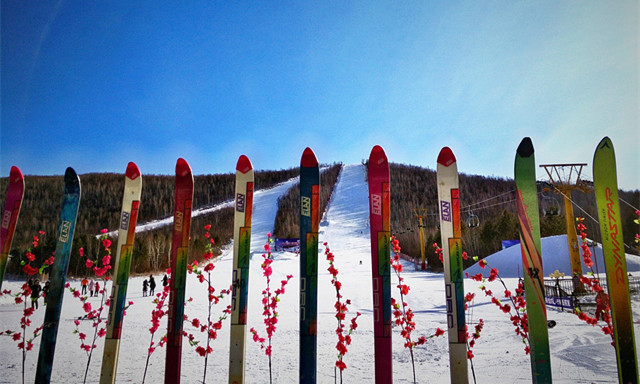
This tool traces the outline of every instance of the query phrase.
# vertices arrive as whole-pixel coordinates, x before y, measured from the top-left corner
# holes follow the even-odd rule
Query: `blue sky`
[[[500,1],[444,2],[439,1],[223,2],[114,1],[110,2],[2,0],[1,176],[6,177],[12,164],[27,174],[63,174],[67,165],[79,172],[124,172],[128,161],[136,162],[144,174],[172,174],[178,157],[186,158],[195,174],[233,172],[239,154],[247,154],[257,169],[278,169],[296,166],[305,147],[313,148],[320,162],[359,163],[376,144],[384,146],[390,161],[435,168],[437,155],[444,145],[453,148],[461,172],[512,178],[515,150],[524,136],[533,138],[537,163],[587,163],[585,178],[590,179],[594,148],[605,135],[611,137],[616,149],[619,186],[628,189],[640,189],[639,3],[635,1]]]

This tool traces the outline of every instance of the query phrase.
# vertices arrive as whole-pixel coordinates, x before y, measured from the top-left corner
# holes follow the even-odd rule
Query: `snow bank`
[[[547,276],[556,270],[563,273],[568,277],[572,276],[567,235],[561,235],[541,238],[541,249],[543,261],[543,267],[544,275]],[[510,278],[522,276],[522,263],[521,246],[520,244],[507,248],[485,258],[489,266],[498,269],[501,276]],[[602,273],[606,273],[601,244],[590,249],[595,256],[592,259],[594,263],[594,270]],[[627,268],[629,272],[636,272],[640,271],[640,257],[634,255],[626,254]],[[482,272],[483,271],[477,263],[464,271],[471,275]],[[586,274],[587,269],[581,256],[583,270]]]

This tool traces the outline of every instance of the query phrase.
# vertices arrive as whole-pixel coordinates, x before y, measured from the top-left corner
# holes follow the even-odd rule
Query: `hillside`
[[[460,174],[459,179],[459,187],[461,194],[461,214],[463,222],[462,233],[463,249],[471,255],[476,255],[482,258],[502,249],[501,240],[519,239],[515,199],[515,182],[511,179]],[[438,218],[436,172],[431,169],[392,163],[390,167],[391,171],[391,221],[392,229],[403,245],[403,252],[416,257],[420,257],[419,231],[416,209],[425,209],[424,228],[427,260],[431,266],[440,266],[431,244],[435,242],[440,243],[440,235]],[[541,222],[541,233],[543,237],[566,234],[565,218],[562,197],[551,192],[544,192],[539,186],[539,203]],[[591,193],[576,191],[572,194],[574,216],[587,218],[586,225],[591,228],[589,232],[595,241],[600,241],[599,225],[590,217],[597,217],[596,212],[595,196]],[[627,245],[634,245],[634,235],[640,231],[638,225],[633,222],[637,217],[633,208],[621,202],[624,240]],[[636,190],[632,192],[620,191],[620,198],[636,207],[640,207],[640,191]],[[545,216],[543,211],[553,206],[560,205],[559,215]],[[626,252],[637,254],[637,250],[626,248]],[[464,266],[469,267],[473,261],[468,260]],[[473,220],[477,220],[477,226],[473,226]]]
[[[462,219],[466,225],[477,219],[476,226],[463,225],[463,247],[469,254],[484,257],[500,250],[502,240],[518,239],[518,226],[515,214],[515,187],[512,179],[460,174],[460,182]],[[420,258],[419,228],[416,212],[424,216],[425,250],[429,265],[438,270],[440,265],[431,244],[441,242],[438,227],[436,173],[432,169],[391,163],[392,202],[391,223],[393,231],[403,245],[403,253]],[[115,229],[119,220],[121,196],[124,180],[121,174],[80,174],[83,191],[69,272],[76,276],[84,271],[76,249],[83,247],[88,254],[98,252],[98,244],[94,237],[102,228]],[[54,234],[57,230],[59,210],[63,187],[62,177],[40,176],[26,176],[25,197],[13,245],[12,255],[23,255],[34,235],[41,231],[45,232],[35,256],[44,259],[55,249]],[[161,226],[151,231],[140,232],[136,236],[132,273],[144,273],[150,270],[161,270],[167,268],[171,226]],[[173,202],[173,176],[143,175],[143,187],[139,225],[171,215]],[[192,221],[190,259],[194,259],[203,253],[204,225],[211,224],[214,237],[219,246],[226,244],[232,237],[233,210],[230,206],[205,215],[194,217]],[[195,176],[194,209],[209,207],[233,199],[234,174]],[[276,237],[297,237],[297,185],[278,200],[279,208],[274,225],[274,232]],[[575,215],[586,217],[591,236],[599,242],[599,226],[588,216],[595,217],[595,200],[593,194],[574,192],[573,197]],[[299,176],[297,168],[278,171],[260,171],[256,173],[256,191]],[[324,210],[341,168],[341,163],[326,167],[321,176],[321,205]],[[543,237],[566,234],[564,210],[560,209],[559,216],[541,216],[541,231]],[[633,235],[640,231],[633,221],[636,217],[632,208],[621,202],[625,243],[634,244]],[[561,196],[540,190],[540,211],[561,202]],[[640,191],[620,191],[620,198],[635,206],[640,206]],[[19,263],[9,263],[7,272],[14,275],[19,269]],[[0,194],[4,194],[7,187],[7,178],[0,178]],[[638,251],[627,248],[630,253]]]
[[[80,175],[82,192],[72,254],[68,273],[74,275],[81,274],[84,270],[77,250],[82,246],[88,255],[94,255],[100,248],[95,236],[102,228],[115,229],[119,221],[124,180],[124,175],[112,173]],[[41,231],[45,232],[35,253],[38,262],[47,257],[55,250],[55,235],[59,222],[60,207],[64,185],[62,176],[27,176],[25,178],[25,195],[12,247],[11,255],[23,255],[34,235]],[[168,264],[167,256],[169,252],[171,225],[136,234],[132,270],[133,274],[166,268]],[[144,223],[171,216],[173,207],[174,176],[143,175],[143,185],[138,224]],[[235,174],[194,176],[194,210],[215,205],[233,199]],[[232,237],[233,208],[227,208],[193,219],[191,229],[192,245],[190,251],[190,259],[202,254],[203,245],[204,224],[212,224],[215,240],[223,245]],[[293,168],[279,171],[257,171],[255,175],[255,190],[268,188],[297,176],[299,170]],[[8,262],[7,274],[18,274],[19,262]],[[0,183],[0,193],[3,198],[7,188],[7,178],[1,178]]]

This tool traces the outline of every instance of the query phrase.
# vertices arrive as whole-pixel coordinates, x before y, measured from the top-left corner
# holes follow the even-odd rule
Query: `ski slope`
[[[335,291],[331,285],[322,244],[327,241],[334,254],[344,297],[352,300],[350,311],[363,313],[345,359],[347,368],[343,375],[344,383],[372,383],[374,370],[371,271],[367,186],[362,165],[345,165],[341,174],[329,208],[320,225],[318,324],[318,383],[334,383],[334,364],[337,357],[334,313]],[[577,319],[575,315],[550,311],[548,317],[557,321],[557,326],[549,331],[554,383],[617,383],[615,354],[610,337]],[[531,383],[530,361],[507,316],[485,298],[475,282],[465,278],[465,291],[477,293],[467,316],[467,324],[474,324],[481,318],[486,322],[482,335],[474,349],[473,370],[478,383]],[[275,383],[292,383],[298,380],[298,320],[299,262],[295,253],[274,252],[273,281],[277,284],[289,274],[294,275],[279,303],[279,322],[273,341],[273,375]],[[153,306],[151,298],[142,296],[142,276],[130,279],[128,300],[135,301],[125,316],[117,375],[118,383],[141,383],[149,342],[150,314]],[[255,327],[261,335],[265,335],[262,319],[261,292],[266,285],[260,266],[267,233],[273,229],[278,197],[294,184],[295,180],[255,194],[252,233],[252,258],[250,268],[248,328]],[[411,290],[406,300],[415,313],[416,329],[413,337],[432,335],[438,327],[446,330],[446,313],[443,275],[416,271],[408,263],[403,274]],[[73,320],[84,313],[78,301],[66,293],[64,302],[52,377],[52,383],[76,383],[82,381],[87,359],[73,330]],[[415,349],[417,383],[450,383],[447,338],[443,335]],[[214,350],[209,359],[207,383],[226,383],[228,370],[229,324],[227,320],[211,345]],[[19,383],[21,372],[21,353],[10,338],[3,336],[0,340],[0,383]],[[249,335],[247,342],[246,383],[268,383],[268,359]],[[393,337],[394,383],[413,382],[410,357],[396,328]],[[204,361],[185,340],[183,344],[182,383],[201,383]],[[184,311],[190,318],[206,319],[206,288],[188,275],[186,296],[194,298]],[[213,278],[216,289],[228,288],[231,283],[232,247],[228,246],[215,263]],[[4,295],[0,300],[0,330],[18,328],[22,309]],[[506,272],[520,263],[519,247],[513,247],[488,258],[490,264]],[[165,350],[157,348],[150,359],[146,383],[163,383]],[[544,238],[543,249],[546,276],[551,272],[545,265],[553,265],[554,260],[569,259],[558,239],[550,251],[546,251]],[[103,343],[101,338],[93,355],[89,375],[89,382],[98,383]],[[34,349],[27,355],[26,382],[32,382],[40,339],[36,339]],[[636,340],[639,332],[640,306],[633,302]],[[230,301],[226,297],[214,308],[215,320]],[[44,312],[41,308],[32,318],[35,324],[41,323]],[[517,274],[505,280],[512,290],[517,283]],[[11,281],[3,287],[17,291],[20,283]],[[499,283],[486,283],[495,292],[503,292]],[[90,323],[82,322],[83,332],[90,333]],[[191,325],[185,322],[185,330],[193,332]],[[397,289],[392,288],[392,296],[399,298]],[[98,298],[91,298],[91,303],[98,306]],[[80,281],[71,281],[78,288]]]

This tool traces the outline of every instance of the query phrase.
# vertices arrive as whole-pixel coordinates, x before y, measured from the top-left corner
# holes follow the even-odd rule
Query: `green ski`
[[[307,147],[302,154],[300,165],[300,319],[300,347],[299,351],[300,357],[300,383],[316,383],[317,379],[317,316],[318,280],[318,238],[320,215],[319,209],[320,193],[320,187],[319,164],[313,151]]]
[[[69,167],[64,175],[65,189],[63,200],[54,262],[51,267],[50,276],[50,286],[48,294],[36,372],[35,383],[49,383],[51,379],[52,368],[62,305],[67,274],[81,192],[80,180],[75,171]]]
[[[638,383],[638,370],[636,350],[626,262],[624,247],[620,213],[616,167],[614,147],[610,139],[605,136],[598,145],[594,155],[593,168],[594,187],[602,236],[602,242],[606,271],[617,361],[619,383]]]
[[[520,227],[520,240],[521,244],[526,305],[529,333],[529,340],[533,383],[551,383],[552,379],[544,286],[544,277],[541,252],[540,231],[537,191],[536,182],[534,148],[530,138],[526,137],[521,142],[517,149],[515,160],[515,174],[517,205],[517,210]]]

